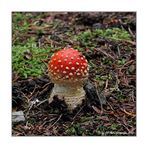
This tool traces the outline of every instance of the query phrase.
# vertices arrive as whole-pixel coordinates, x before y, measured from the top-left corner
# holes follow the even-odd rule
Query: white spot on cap
[[[82,72],[83,72],[83,69],[79,70]]]
[[[62,60],[58,60],[59,64],[61,61]]]
[[[87,73],[87,70],[84,70],[84,73]]]
[[[64,61],[67,61],[67,59],[64,59]]]
[[[69,62],[69,64],[72,64],[72,62]]]
[[[54,75],[58,74],[54,72],[53,75]]]
[[[77,63],[76,61],[76,65],[79,65],[78,61]]]
[[[82,74],[79,73],[76,73],[78,76]]]
[[[58,56],[58,53],[56,53],[56,56]]]
[[[59,72],[59,69],[56,71]]]
[[[70,68],[73,70],[75,70],[75,67]]]
[[[57,68],[55,65],[54,69],[58,69]]]
[[[68,55],[66,55],[66,58],[68,58]]]
[[[66,67],[67,70],[69,70],[69,67]]]
[[[72,61],[74,58],[75,57],[71,57]]]
[[[86,67],[83,66],[80,68],[84,69]]]
[[[76,58],[79,60],[81,58]]]
[[[52,63],[51,66],[52,67],[53,67]]]
[[[66,74],[66,71],[63,71],[63,74]]]
[[[84,60],[83,56],[82,58],[81,56],[81,60]]]
[[[72,74],[74,73],[69,73],[70,76],[74,75]]]
[[[56,59],[52,59],[55,61],[56,61]]]
[[[63,66],[64,65],[61,65],[61,69]]]
[[[65,76],[68,80],[69,76],[68,75]]]

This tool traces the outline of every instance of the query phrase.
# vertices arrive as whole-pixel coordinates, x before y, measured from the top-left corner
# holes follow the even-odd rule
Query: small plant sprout
[[[81,53],[76,50],[75,50],[72,48],[65,48],[61,50],[55,53],[54,53],[49,62],[48,68],[49,72],[49,75],[51,79],[54,84],[54,87],[52,91],[49,99],[49,103],[51,103],[53,101],[53,97],[56,96],[61,100],[64,100],[67,106],[68,106],[68,110],[72,111],[74,109],[79,105],[81,105],[83,100],[85,99],[85,92],[83,88],[83,86],[86,81],[88,77],[88,63],[86,59]]]

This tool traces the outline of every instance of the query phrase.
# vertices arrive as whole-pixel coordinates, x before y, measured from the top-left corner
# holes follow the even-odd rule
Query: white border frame
[[[46,147],[95,147],[109,147],[113,146],[114,148],[119,147],[143,147],[143,148],[148,146],[147,141],[148,122],[147,117],[148,117],[147,112],[148,99],[147,94],[147,81],[148,74],[147,67],[147,54],[148,50],[145,43],[147,43],[147,14],[147,5],[146,0],[122,0],[93,0],[89,1],[79,0],[72,1],[68,0],[44,0],[40,1],[34,0],[16,0],[10,1],[11,0],[6,0],[0,3],[0,17],[1,21],[0,25],[1,33],[1,41],[0,66],[1,70],[0,75],[0,115],[1,119],[0,126],[0,136],[1,146],[11,148],[25,148],[29,146],[37,148]],[[137,74],[137,126],[137,137],[88,137],[25,137],[12,137],[11,134],[11,12],[14,11],[137,11],[137,27],[138,25],[137,34],[137,69],[138,67]]]

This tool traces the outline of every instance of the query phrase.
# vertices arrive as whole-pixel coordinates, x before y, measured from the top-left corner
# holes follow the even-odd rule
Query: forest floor
[[[23,111],[25,117],[25,121],[16,123],[12,123],[12,135],[15,136],[136,136],[136,13],[120,12],[107,12],[109,13],[101,12],[59,12],[55,13],[49,12],[44,13],[38,12],[13,12],[12,15],[12,93],[12,112]],[[68,113],[64,106],[55,102],[50,105],[48,103],[48,99],[53,86],[48,75],[47,65],[50,58],[53,53],[65,47],[70,47],[77,49],[85,55],[90,66],[89,75],[89,81],[95,88],[102,102],[98,104],[93,101],[83,105],[77,109],[72,113]],[[86,97],[89,101],[89,96]]]

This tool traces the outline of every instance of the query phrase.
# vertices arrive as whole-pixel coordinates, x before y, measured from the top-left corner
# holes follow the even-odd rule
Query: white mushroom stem
[[[51,103],[53,101],[53,97],[55,96],[59,96],[57,97],[61,100],[64,100],[67,106],[68,106],[68,110],[72,111],[75,108],[79,105],[81,105],[83,100],[85,99],[85,92],[82,85],[81,85],[77,83],[70,83],[68,84],[54,84],[54,87],[52,91],[49,99],[49,103]]]

